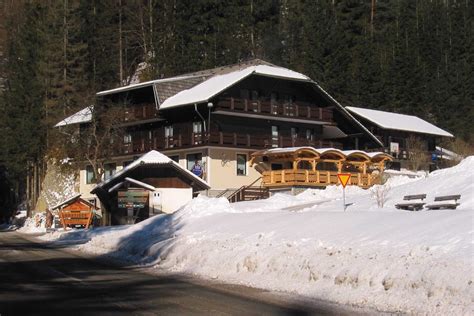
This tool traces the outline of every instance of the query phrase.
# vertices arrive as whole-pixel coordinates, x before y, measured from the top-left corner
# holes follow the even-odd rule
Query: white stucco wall
[[[211,189],[227,189],[232,188],[236,189],[242,186],[250,184],[261,176],[249,163],[251,150],[231,149],[211,148],[210,151],[210,183]],[[246,154],[247,158],[246,175],[237,175],[237,154]],[[259,182],[254,185],[259,185]]]
[[[179,209],[182,206],[189,202],[193,197],[192,188],[159,188],[154,192],[159,192],[161,196],[161,208],[162,212],[168,214],[173,213]],[[152,196],[153,192],[150,192],[150,199],[149,197],[150,205],[150,215],[152,215],[152,209],[153,205],[151,205],[153,202]]]

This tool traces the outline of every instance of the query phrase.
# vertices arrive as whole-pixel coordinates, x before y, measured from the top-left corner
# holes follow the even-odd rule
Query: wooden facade
[[[96,207],[88,201],[81,198],[79,194],[59,204],[52,208],[52,210],[58,210],[59,217],[64,229],[67,229],[67,227],[71,227],[82,226],[87,230],[92,223],[95,210],[96,212]]]
[[[304,146],[344,148],[353,148],[355,143],[350,137],[355,133],[353,123],[339,115],[335,115],[336,109],[312,88],[311,84],[306,82],[293,82],[288,80],[255,76],[245,80],[216,96],[210,101],[212,108],[205,103],[196,106],[188,105],[173,109],[158,109],[154,101],[152,90],[143,88],[135,91],[105,97],[116,102],[127,100],[127,105],[124,109],[123,126],[125,130],[125,136],[115,142],[117,146],[116,151],[117,156],[141,154],[153,149],[162,151],[207,146],[241,148],[258,150],[266,148]],[[345,128],[344,137],[333,138],[323,133],[324,128],[329,126],[336,128]]]

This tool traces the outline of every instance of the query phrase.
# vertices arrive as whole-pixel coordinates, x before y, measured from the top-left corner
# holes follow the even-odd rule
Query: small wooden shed
[[[62,224],[65,230],[69,226],[82,226],[87,229],[92,222],[94,214],[97,208],[93,204],[88,201],[81,198],[81,194],[77,194],[53,207],[52,210],[57,210]]]

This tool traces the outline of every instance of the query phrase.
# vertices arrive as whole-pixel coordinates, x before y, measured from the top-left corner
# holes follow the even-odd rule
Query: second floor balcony
[[[146,135],[132,137],[132,141],[120,144],[117,149],[117,155],[145,153],[152,149],[159,150],[163,150],[182,149],[203,146],[210,146],[240,148],[253,149],[257,150],[266,148],[287,147],[312,146],[318,148],[327,148],[329,147],[342,149],[341,143],[317,139],[308,139],[304,137],[276,136],[257,136],[252,134],[213,132],[208,135],[204,133],[185,133],[169,136],[153,135],[151,138]]]
[[[229,111],[252,114],[258,114],[268,116],[284,116],[298,118],[298,119],[315,120],[325,122],[333,122],[333,113],[331,109],[323,108],[310,103],[299,101],[288,102],[282,101],[270,101],[242,99],[230,97],[220,99],[217,104],[217,110],[222,110]]]

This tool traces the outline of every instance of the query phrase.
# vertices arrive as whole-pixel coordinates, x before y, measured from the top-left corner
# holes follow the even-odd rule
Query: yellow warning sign
[[[337,174],[339,180],[343,187],[344,188],[345,188],[348,182],[351,177],[351,174]]]

